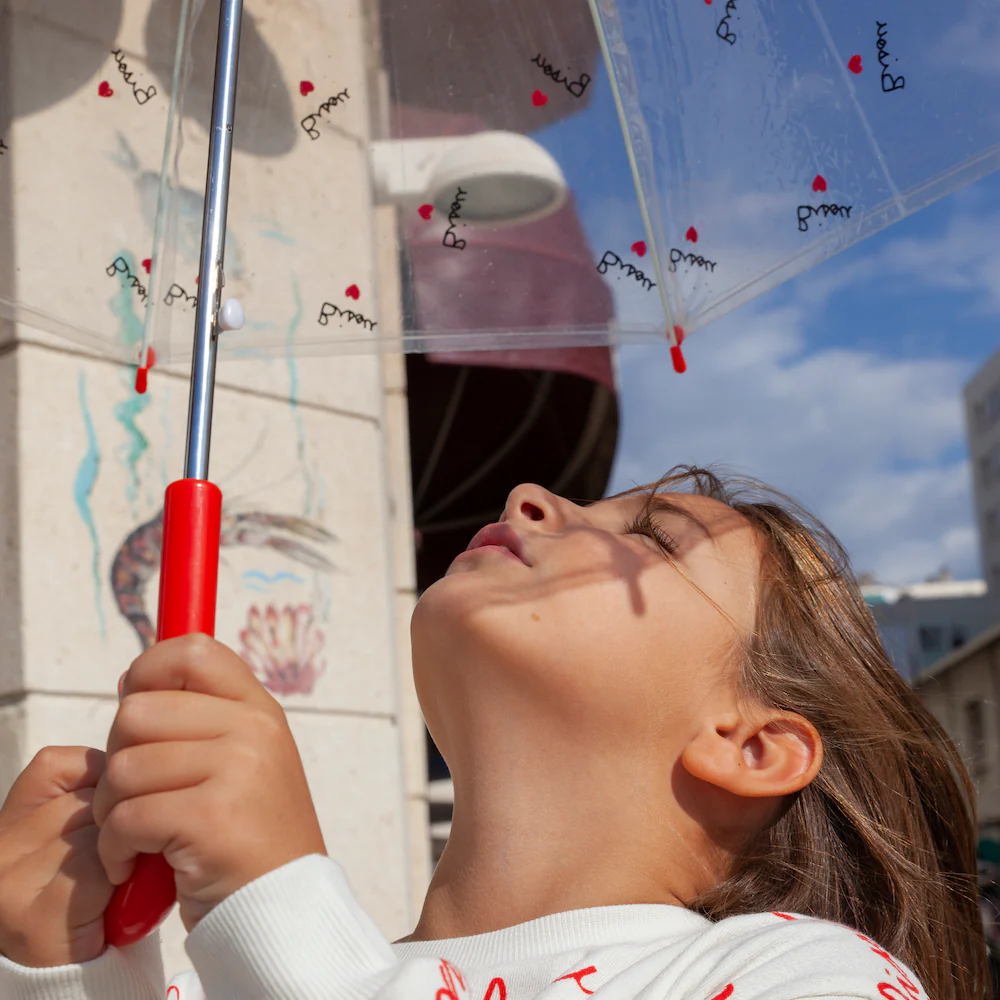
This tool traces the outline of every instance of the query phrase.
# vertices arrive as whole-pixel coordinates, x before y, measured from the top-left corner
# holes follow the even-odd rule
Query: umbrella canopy
[[[236,119],[224,293],[244,302],[248,324],[221,339],[221,354],[392,350],[425,351],[595,345],[689,334],[761,292],[998,166],[1000,80],[976,42],[996,37],[1000,6],[985,0],[916,0],[898,13],[873,15],[864,0],[821,0],[801,5],[603,0],[482,0],[474,5],[426,0],[300,0],[292,10],[263,0],[247,0]],[[196,297],[217,0],[139,0],[132,4],[101,0],[86,17],[63,0],[10,0],[0,142],[31,151],[32,172],[4,179],[11,193],[0,205],[0,231],[30,247],[37,270],[0,274],[0,310],[116,357],[134,361],[144,338],[164,360],[188,355]],[[562,262],[549,279],[552,308],[523,321],[512,300],[541,295],[534,246],[537,223],[575,211],[584,244],[553,251]],[[566,309],[564,274],[587,266],[599,277],[613,306],[609,313],[590,300]],[[411,295],[415,267],[435,255],[420,292],[421,312]],[[491,303],[470,323],[468,301]],[[89,40],[69,53],[68,36]]]

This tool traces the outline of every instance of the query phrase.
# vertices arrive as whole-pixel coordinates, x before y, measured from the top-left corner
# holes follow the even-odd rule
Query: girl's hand
[[[94,816],[100,828],[98,850],[111,882],[118,886],[130,876],[137,853],[163,853],[174,870],[182,921],[189,932],[215,905],[249,882],[304,855],[326,851],[300,759],[283,711],[240,658],[226,646],[204,635],[191,635],[158,642],[134,661],[124,680],[121,704],[109,737],[106,768],[94,798]]]
[[[105,948],[103,914],[114,891],[97,854],[98,831],[92,811],[93,792],[104,767],[105,755],[101,751],[83,747],[47,747],[40,751],[15,781],[0,811],[0,953],[17,964],[39,968],[86,962],[97,958]]]

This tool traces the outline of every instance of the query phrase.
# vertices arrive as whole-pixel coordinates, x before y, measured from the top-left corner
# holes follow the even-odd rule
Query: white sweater
[[[239,890],[209,913],[188,937],[185,947],[197,972],[185,973],[165,986],[157,934],[123,950],[111,948],[92,962],[49,969],[28,969],[0,957],[0,999],[5,1000],[216,1000],[580,1000],[591,995],[598,1000],[843,1000],[926,1000],[915,975],[863,935],[842,925],[794,915],[766,913],[734,917],[713,923],[689,910],[664,904],[608,906],[557,913],[494,932],[456,939],[390,945],[353,897],[341,866],[326,857],[312,854],[276,870]]]

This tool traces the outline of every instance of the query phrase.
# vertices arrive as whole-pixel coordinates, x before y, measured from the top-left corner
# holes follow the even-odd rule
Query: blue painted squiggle
[[[318,477],[319,483],[319,495],[317,503],[316,519],[321,522],[325,519],[327,491],[325,479],[321,475]]]
[[[293,573],[286,571],[281,571],[268,575],[258,570],[249,570],[242,573],[242,578],[245,583],[249,581],[255,581],[265,584],[272,584],[286,580],[300,584],[305,582],[303,578]]]
[[[116,450],[116,454],[126,467],[129,477],[126,489],[126,494],[134,519],[139,517],[137,502],[139,483],[138,463],[149,447],[149,441],[136,425],[136,419],[151,403],[149,394],[136,394],[129,385],[129,397],[115,405],[113,411],[115,417],[125,430],[128,436],[126,444]],[[131,370],[126,374],[131,375]]]
[[[127,443],[116,451],[116,455],[125,466],[129,477],[126,492],[133,517],[138,518],[139,514],[137,501],[139,485],[138,463],[149,447],[148,440],[136,426],[136,419],[151,403],[149,394],[137,394],[132,386],[133,368],[125,368],[128,397],[113,408],[114,416],[125,430],[128,437]],[[134,295],[130,286],[123,282],[109,304],[113,314],[119,322],[119,340],[127,346],[135,346],[137,351],[142,343],[143,323],[134,310]],[[119,254],[126,262],[132,273],[137,273],[136,262],[130,253],[123,251]]]
[[[100,469],[100,455],[96,434],[87,400],[85,373],[81,370],[78,376],[78,395],[87,441],[87,449],[78,469],[73,488],[74,501],[90,537],[92,548],[91,568],[94,587],[94,597],[102,638],[106,638],[106,620],[101,598],[102,594],[100,575],[100,557],[99,542],[90,502],[91,495]]]
[[[288,329],[286,358],[289,372],[289,401],[296,420],[297,456],[305,478],[306,491],[304,516],[311,516],[313,512],[314,494],[314,482],[305,457],[305,437],[304,426],[298,402],[299,381],[297,360],[294,355],[294,343],[303,315],[303,307],[297,278],[292,277],[293,293],[296,309]]]
[[[160,472],[162,487],[164,492],[169,482],[167,468],[167,457],[169,453],[171,442],[171,425],[169,419],[169,401],[170,397],[169,386],[165,385],[162,391],[161,402],[160,422],[163,433],[163,439],[161,450]]]

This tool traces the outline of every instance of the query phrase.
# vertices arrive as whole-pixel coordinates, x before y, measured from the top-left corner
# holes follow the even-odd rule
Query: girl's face
[[[705,710],[733,692],[733,641],[753,626],[758,563],[756,536],[746,519],[720,502],[690,494],[658,494],[649,522],[642,519],[646,496],[614,498],[583,507],[531,484],[512,491],[499,524],[485,528],[419,601],[412,623],[415,681],[431,733],[458,781],[465,761],[484,759],[488,746],[538,745],[543,732],[547,747],[572,746],[630,754],[679,750],[694,734]]]

